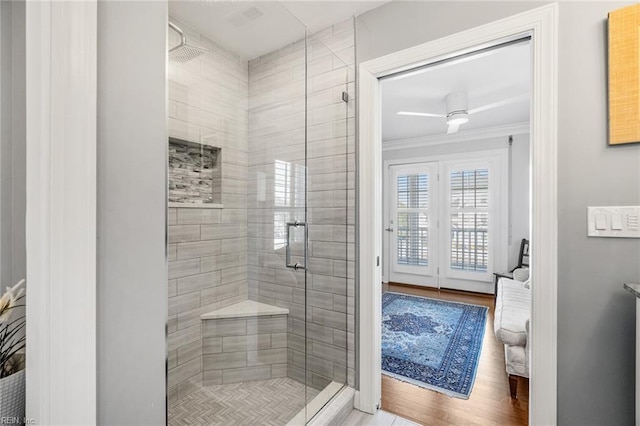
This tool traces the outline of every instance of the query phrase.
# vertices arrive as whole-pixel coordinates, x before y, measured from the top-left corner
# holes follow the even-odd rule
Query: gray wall
[[[0,130],[1,134],[0,153],[0,284],[3,288],[16,283],[26,277],[25,225],[26,199],[26,125],[25,36],[25,2],[0,2],[0,102]]]
[[[634,424],[634,329],[634,298],[621,288],[624,281],[638,282],[640,278],[640,240],[586,238],[586,206],[591,205],[640,205],[640,145],[607,147],[606,48],[606,12],[622,7],[624,3],[563,3],[560,8],[559,103],[559,185],[558,189],[559,211],[558,377],[559,424]]]
[[[166,209],[166,149],[167,144],[166,117],[166,54],[167,4],[160,2],[119,2],[101,1],[98,6],[98,257],[98,308],[97,344],[98,348],[98,423],[106,425],[156,425],[165,423],[165,379],[166,359],[165,330],[167,318]]]
[[[559,178],[558,197],[559,201],[558,354],[558,422],[564,425],[632,424],[634,420],[634,299],[622,289],[623,281],[640,281],[640,242],[636,240],[606,239],[590,239],[586,237],[586,206],[591,205],[640,204],[640,146],[607,147],[607,137],[605,20],[608,12],[624,5],[620,3],[566,2],[559,5],[559,143],[558,156]],[[393,2],[360,16],[358,20],[357,43],[358,60],[363,61],[479,25],[535,7],[541,3]]]

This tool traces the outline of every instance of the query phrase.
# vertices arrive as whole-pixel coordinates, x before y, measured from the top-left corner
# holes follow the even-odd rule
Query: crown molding
[[[480,140],[513,135],[525,134],[530,132],[530,124],[527,122],[513,124],[481,129],[462,131],[453,134],[435,135],[431,135],[397,140],[385,141],[382,142],[382,151],[388,151],[428,146],[449,143],[455,143]]]

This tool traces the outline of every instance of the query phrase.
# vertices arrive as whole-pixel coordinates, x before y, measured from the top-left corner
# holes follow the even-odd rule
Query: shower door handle
[[[295,221],[286,223],[286,267],[291,268],[295,270],[306,270],[307,248],[307,223]],[[304,257],[305,265],[300,265],[299,263],[291,264],[291,240],[290,242],[291,233],[290,231],[291,227],[297,228],[300,227],[304,227]]]

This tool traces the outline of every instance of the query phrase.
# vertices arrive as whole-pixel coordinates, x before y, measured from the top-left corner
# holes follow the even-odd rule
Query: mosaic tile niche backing
[[[208,145],[173,138],[169,138],[169,202],[189,204],[221,204],[221,173],[220,160],[221,152],[220,148]]]

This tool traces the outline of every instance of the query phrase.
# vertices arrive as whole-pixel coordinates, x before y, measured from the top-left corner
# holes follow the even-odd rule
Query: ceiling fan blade
[[[468,110],[468,113],[471,114],[477,113],[500,107],[527,100],[529,99],[529,96],[525,94],[491,103],[478,107]]]
[[[411,116],[432,117],[438,118],[442,118],[446,117],[446,115],[440,114],[424,113],[416,112],[406,112],[402,111],[397,113],[397,115]]]
[[[447,134],[450,134],[458,132],[460,125],[461,124],[450,124],[448,125]]]

